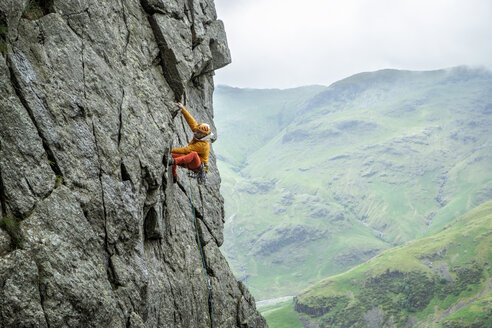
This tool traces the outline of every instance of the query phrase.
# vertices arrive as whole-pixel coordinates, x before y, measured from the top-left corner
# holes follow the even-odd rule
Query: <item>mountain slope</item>
[[[440,232],[386,251],[366,262],[342,274],[321,281],[300,294],[295,301],[295,307],[298,312],[305,314],[302,318],[317,322],[320,327],[414,327],[489,327],[492,322],[492,265],[492,200],[479,206],[457,220],[443,228]]]
[[[408,241],[440,228],[452,218],[492,197],[491,131],[492,121],[492,74],[487,71],[459,67],[454,69],[424,72],[387,70],[358,74],[327,87],[309,87],[285,90],[243,90],[219,86],[214,96],[219,139],[214,146],[218,154],[225,197],[226,222],[224,250],[236,275],[245,281],[255,295],[264,298],[294,294],[322,277],[342,272],[385,249]],[[228,116],[233,114],[241,118],[231,130]],[[253,126],[262,126],[261,143],[255,137]]]

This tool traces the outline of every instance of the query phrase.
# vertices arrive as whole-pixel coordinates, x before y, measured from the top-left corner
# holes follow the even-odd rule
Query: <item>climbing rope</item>
[[[210,314],[211,328],[215,328],[215,320],[214,315],[213,300],[211,284],[207,268],[203,250],[200,239],[199,234],[195,208],[193,204],[192,198],[191,185],[191,181],[189,176],[188,179],[188,184],[189,190],[188,196],[190,204],[194,218],[194,222],[196,234],[197,242],[200,250],[202,261],[203,266],[206,278],[209,295]]]

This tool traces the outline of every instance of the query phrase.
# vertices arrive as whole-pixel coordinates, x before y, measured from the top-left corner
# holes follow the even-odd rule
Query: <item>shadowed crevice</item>
[[[131,33],[130,26],[127,15],[127,10],[125,6],[123,1],[120,1],[120,4],[122,8],[123,20],[125,24],[126,30],[126,36],[125,41],[124,52],[125,56],[127,55],[128,47],[130,40]],[[126,64],[126,58],[123,63],[125,66]]]
[[[121,173],[121,177],[122,181],[129,181],[133,184],[131,177],[127,170],[126,165],[125,167],[124,163],[121,163],[120,168]]]
[[[5,191],[5,188],[3,184],[2,174],[1,167],[0,168],[0,197],[1,213],[0,213],[2,217],[7,216],[7,199]]]
[[[118,148],[119,148],[121,140],[122,132],[123,121],[122,118],[123,105],[125,96],[125,91],[123,88],[122,92],[122,96],[119,108],[119,121],[118,136],[118,140],[117,138],[118,144]]]
[[[147,0],[141,0],[141,4],[144,10],[148,15],[152,15],[156,13],[165,14],[166,12],[162,9],[156,6],[154,6]]]
[[[54,0],[31,0],[27,2],[27,3],[22,15],[23,18],[30,20],[37,20],[44,16],[55,12],[54,7]]]
[[[196,21],[195,15],[195,11],[193,5],[193,0],[188,0],[187,2],[188,8],[188,10],[190,14],[191,28],[190,26],[192,38],[192,49],[195,49],[202,41],[202,39],[197,37],[195,27],[195,19]]]
[[[147,213],[144,220],[144,227],[145,239],[148,240],[153,240],[160,239],[162,238],[159,227],[159,217],[154,207],[151,207]]]
[[[98,162],[98,166],[99,172],[98,177],[100,185],[101,191],[101,198],[103,210],[104,226],[103,225],[104,231],[104,242],[103,240],[104,253],[106,264],[106,270],[107,278],[111,285],[114,290],[116,286],[114,277],[113,266],[111,260],[112,254],[109,249],[108,233],[107,222],[107,211],[105,202],[105,198],[104,185],[102,179],[102,174],[103,174],[99,158],[99,150],[96,133],[95,132],[95,125],[92,121],[92,128],[96,150],[97,150]]]
[[[40,266],[38,262],[34,261],[37,268],[37,272],[38,282],[37,280],[38,286],[38,291],[40,299],[40,303],[46,323],[47,327],[50,328],[50,324],[48,316],[45,309],[45,293],[46,295],[45,288],[41,281],[41,273],[42,271]]]

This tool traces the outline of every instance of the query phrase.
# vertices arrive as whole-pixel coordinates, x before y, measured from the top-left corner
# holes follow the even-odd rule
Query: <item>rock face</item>
[[[181,100],[198,121],[210,122],[214,132],[212,103],[213,71],[231,62],[223,25],[217,18],[213,0],[119,0],[115,1],[73,0],[30,1],[26,0],[5,0],[0,3],[1,40],[6,46],[0,53],[0,209],[2,218],[14,219],[22,241],[14,243],[6,231],[0,230],[0,327],[211,327],[266,327],[265,321],[256,310],[253,299],[245,287],[235,279],[219,249],[223,241],[223,200],[219,192],[220,179],[213,152],[207,185],[199,185],[180,171],[178,183],[174,183],[167,161],[171,147],[186,145],[192,134],[174,103]],[[188,195],[192,197],[212,291],[211,303]]]

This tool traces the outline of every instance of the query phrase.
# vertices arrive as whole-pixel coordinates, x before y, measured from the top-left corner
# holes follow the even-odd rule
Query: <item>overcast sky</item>
[[[215,83],[241,87],[266,88],[284,88],[316,84],[328,85],[338,80],[363,71],[371,71],[386,68],[421,70],[437,69],[460,65],[483,66],[492,69],[492,0],[252,0],[215,0],[218,16],[224,22],[233,60],[232,64],[216,72]]]

